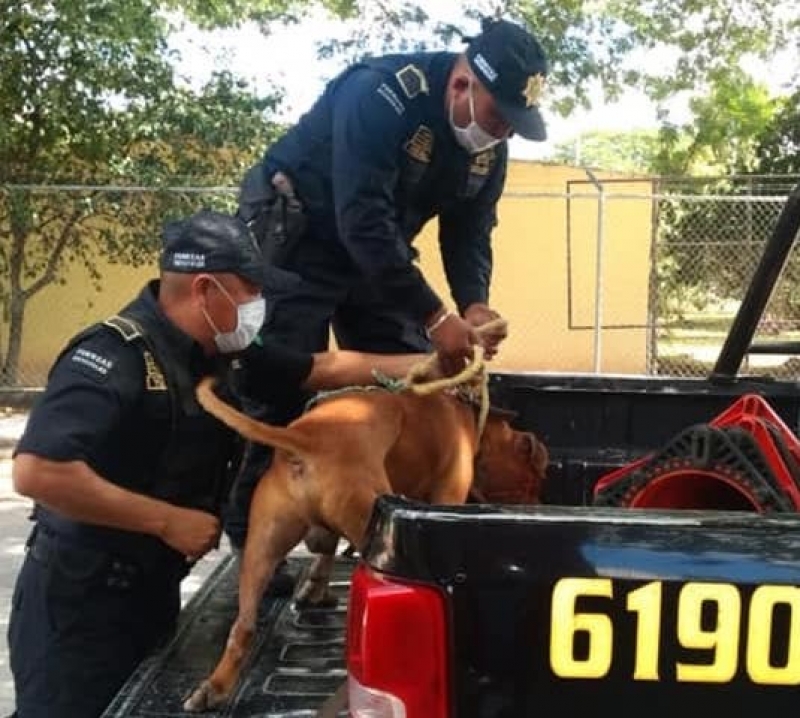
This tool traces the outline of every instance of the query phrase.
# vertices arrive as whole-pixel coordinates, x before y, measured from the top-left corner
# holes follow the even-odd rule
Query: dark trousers
[[[430,351],[430,343],[421,324],[407,313],[404,307],[391,306],[381,297],[379,289],[369,285],[338,246],[310,237],[299,242],[284,270],[275,270],[265,289],[266,313],[262,336],[286,346],[310,353],[328,350],[331,331],[339,348],[375,353],[413,353]],[[225,530],[233,546],[242,546],[246,537],[249,509],[255,485],[271,463],[272,449],[262,445],[247,444],[225,512]],[[265,406],[243,398],[244,409],[252,416],[272,424],[285,425],[298,416],[311,395],[299,392],[283,402]]]
[[[98,718],[140,662],[173,632],[180,607],[180,578],[176,576],[144,575],[135,564],[114,557],[105,551],[70,545],[38,528],[15,584],[8,633],[10,663],[16,694],[16,717],[21,718]]]

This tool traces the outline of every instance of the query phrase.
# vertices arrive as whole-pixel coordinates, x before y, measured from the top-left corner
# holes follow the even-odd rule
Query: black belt
[[[145,571],[139,563],[98,547],[82,545],[68,540],[41,525],[36,525],[27,541],[28,554],[33,560],[45,566],[49,566],[58,560],[59,555],[71,557],[73,562],[79,561],[83,555],[87,558],[86,563],[97,564],[97,573],[92,577],[102,581],[108,588],[122,591],[134,589],[146,575],[148,581],[159,577],[172,580],[180,580],[185,574],[185,570],[179,573],[173,569],[172,562],[168,562],[160,571]]]
[[[86,547],[101,553],[117,556],[138,566],[146,573],[185,573],[187,562],[185,557],[154,536],[75,521],[37,505],[35,513],[38,527],[71,546]]]

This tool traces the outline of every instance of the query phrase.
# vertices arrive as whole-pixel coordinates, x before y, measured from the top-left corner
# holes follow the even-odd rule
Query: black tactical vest
[[[158,467],[152,476],[146,477],[143,492],[171,503],[218,513],[228,488],[229,466],[234,444],[233,432],[204,410],[197,401],[195,394],[196,378],[191,375],[188,367],[171,359],[167,337],[163,336],[160,323],[153,320],[153,315],[134,302],[117,315],[104,322],[118,331],[126,341],[136,341],[142,352],[146,369],[146,382],[159,381],[159,372],[166,386],[169,398],[170,424],[170,437]]]
[[[195,397],[196,378],[191,375],[189,367],[174,359],[162,326],[142,299],[138,298],[117,315],[88,328],[74,337],[61,353],[60,359],[77,343],[99,331],[115,331],[126,341],[138,347],[143,356],[146,386],[141,414],[144,420],[161,418],[160,424],[169,426],[169,436],[161,455],[151,464],[155,467],[151,474],[139,477],[140,483],[124,487],[181,506],[205,510],[218,516],[234,475],[232,463],[237,439],[235,434],[201,407]],[[80,523],[62,517],[38,506],[35,516],[49,528],[88,543],[105,545],[139,555],[152,553],[154,539],[142,535]]]

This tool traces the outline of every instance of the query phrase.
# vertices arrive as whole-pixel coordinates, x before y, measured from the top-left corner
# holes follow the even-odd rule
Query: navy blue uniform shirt
[[[55,461],[84,461],[103,478],[136,491],[146,484],[156,470],[170,436],[170,401],[165,389],[145,403],[147,369],[140,347],[134,342],[126,342],[113,328],[103,327],[70,348],[55,364],[51,370],[45,391],[30,414],[25,430],[15,449],[15,453],[30,453]],[[297,387],[310,372],[313,359],[308,355],[270,345],[266,347],[253,347],[242,354],[244,363],[263,379],[258,386],[263,391],[285,392],[288,386]],[[157,304],[157,283],[153,282],[143,290],[140,299],[157,318],[170,338],[175,360],[183,363],[196,381],[220,368],[218,361],[205,356],[200,345],[172,324]]]
[[[440,302],[413,263],[415,253],[409,244],[431,217],[438,216],[441,255],[454,300],[461,311],[474,302],[487,302],[492,268],[490,234],[496,223],[496,205],[504,185],[507,161],[506,142],[472,156],[454,141],[445,100],[446,83],[458,55],[448,52],[393,55],[366,60],[352,67],[330,82],[322,96],[289,132],[268,150],[263,161],[268,176],[279,170],[289,175],[310,219],[311,232],[325,241],[339,240],[361,271],[422,320],[438,309]]]
[[[146,369],[142,352],[137,343],[127,342],[111,327],[104,327],[74,344],[52,367],[45,390],[31,413],[24,432],[15,449],[16,453],[30,453],[55,461],[83,461],[104,478],[116,484],[134,489],[145,481],[157,466],[170,435],[170,401],[165,388],[149,402],[144,403]],[[192,368],[192,374],[198,378],[212,369],[213,365],[206,360],[200,347],[168,321],[158,306],[153,288],[144,289],[146,305],[169,330],[176,358]]]

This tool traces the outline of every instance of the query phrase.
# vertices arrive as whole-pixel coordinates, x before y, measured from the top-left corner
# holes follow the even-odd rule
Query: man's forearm
[[[413,366],[426,359],[426,354],[389,355],[379,354],[367,354],[344,350],[314,354],[314,366],[303,387],[313,390],[331,389],[354,385],[371,385],[376,383],[373,371],[377,371],[391,378],[404,378]]]
[[[168,525],[173,506],[166,502],[127,490],[104,479],[82,461],[61,462],[44,459],[35,455],[22,453],[15,458],[12,471],[14,486],[17,491],[47,508],[72,520],[142,533],[162,537]]]

